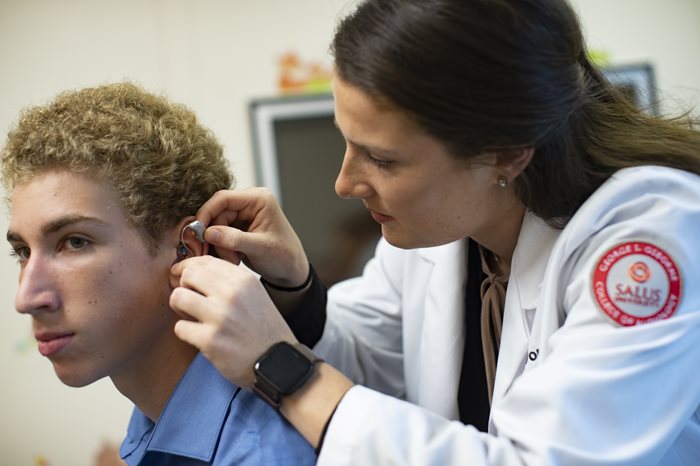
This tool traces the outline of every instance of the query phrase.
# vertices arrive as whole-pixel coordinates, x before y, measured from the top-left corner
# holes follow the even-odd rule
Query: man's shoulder
[[[215,465],[235,464],[256,465],[260,464],[279,465],[293,464],[298,465],[313,465],[316,461],[316,454],[313,448],[296,429],[283,418],[281,414],[248,390],[240,390],[231,404],[230,411],[222,428],[219,444],[213,463]]]

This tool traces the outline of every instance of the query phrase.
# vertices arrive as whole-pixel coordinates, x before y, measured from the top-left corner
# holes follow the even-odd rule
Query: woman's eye
[[[371,153],[367,152],[366,151],[366,156],[369,161],[380,168],[385,168],[389,166],[391,162],[374,157]]]
[[[88,245],[89,241],[83,238],[79,237],[70,237],[66,239],[66,244],[69,248],[74,250],[81,249]]]

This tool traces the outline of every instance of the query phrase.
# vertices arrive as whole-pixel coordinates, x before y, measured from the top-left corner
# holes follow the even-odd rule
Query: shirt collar
[[[138,464],[147,451],[156,451],[184,456],[203,461],[211,461],[231,403],[240,388],[227,381],[200,352],[195,358],[181,379],[156,424],[151,421],[135,406],[127,431],[127,436],[122,445],[120,451],[122,458],[133,455],[129,460],[129,464]]]

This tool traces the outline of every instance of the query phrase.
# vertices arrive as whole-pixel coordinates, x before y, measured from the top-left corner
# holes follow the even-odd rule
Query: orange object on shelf
[[[278,89],[281,93],[288,94],[327,92],[330,90],[331,76],[331,72],[329,68],[316,61],[312,61],[306,62],[301,60],[296,52],[287,52],[281,56],[278,62],[279,68],[278,81]]]

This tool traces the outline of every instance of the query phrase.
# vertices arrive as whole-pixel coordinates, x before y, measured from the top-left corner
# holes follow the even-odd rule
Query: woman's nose
[[[20,313],[27,314],[34,314],[38,312],[51,312],[57,310],[60,306],[60,299],[58,287],[47,262],[31,256],[24,265],[19,276],[19,286],[16,294],[15,301],[16,310]]]
[[[349,148],[344,155],[343,162],[335,183],[335,188],[336,192],[340,197],[345,199],[358,198],[363,199],[371,196],[373,191],[364,172],[365,169],[356,155],[350,153]]]

